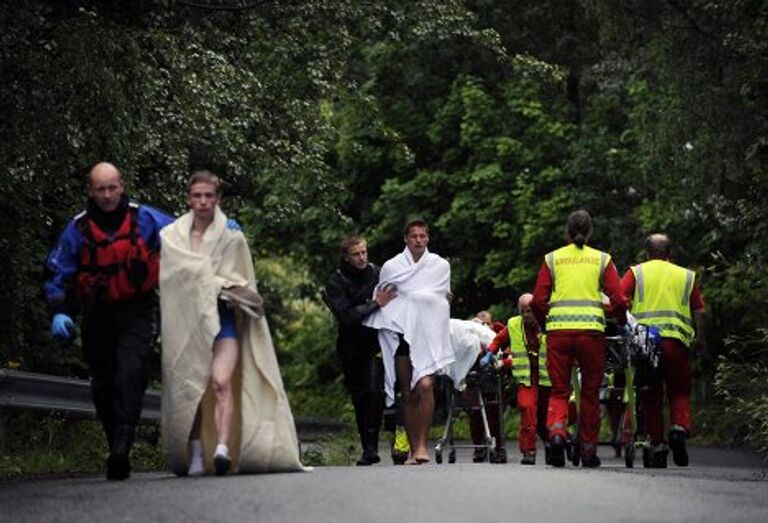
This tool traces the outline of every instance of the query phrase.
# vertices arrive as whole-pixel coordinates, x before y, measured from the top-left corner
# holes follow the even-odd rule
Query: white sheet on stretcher
[[[455,361],[446,367],[446,373],[452,380],[456,389],[460,391],[466,387],[465,380],[468,373],[482,351],[483,347],[488,345],[495,338],[495,331],[479,322],[468,320],[450,319],[450,334],[451,346],[454,353]]]

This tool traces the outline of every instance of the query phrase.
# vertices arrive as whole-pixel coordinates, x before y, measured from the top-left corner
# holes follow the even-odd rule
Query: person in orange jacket
[[[592,232],[592,219],[586,210],[578,210],[569,215],[566,226],[567,245],[547,254],[541,266],[535,286],[531,306],[533,313],[540,325],[544,325],[547,336],[547,368],[552,384],[547,419],[550,442],[550,464],[561,468],[565,463],[565,449],[572,362],[577,361],[582,372],[578,444],[582,467],[600,467],[597,449],[600,419],[599,389],[604,375],[606,342],[604,333],[605,319],[601,292],[607,295],[620,326],[626,324],[626,303],[622,294],[619,276],[609,254],[587,246]]]
[[[551,384],[546,365],[546,336],[542,334],[531,309],[532,294],[526,293],[519,297],[518,308],[520,315],[510,318],[505,328],[499,332],[488,348],[488,352],[508,351],[511,356],[511,363],[513,379],[517,384],[517,406],[521,415],[518,442],[522,456],[521,465],[534,465],[536,461],[536,434],[546,443],[548,439],[546,424],[548,402],[551,388]]]

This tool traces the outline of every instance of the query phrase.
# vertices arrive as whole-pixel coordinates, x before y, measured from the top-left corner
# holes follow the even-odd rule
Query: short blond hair
[[[348,254],[349,249],[356,245],[363,243],[367,245],[367,241],[362,235],[358,234],[352,234],[344,237],[341,241],[339,245],[342,257]]]
[[[192,186],[198,183],[207,183],[213,185],[217,195],[221,195],[221,179],[215,174],[208,170],[198,170],[193,173],[187,182],[186,187],[188,194],[191,190]]]

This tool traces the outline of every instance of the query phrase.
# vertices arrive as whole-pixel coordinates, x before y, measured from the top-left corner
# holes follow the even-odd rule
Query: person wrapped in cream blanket
[[[377,329],[385,368],[385,391],[388,405],[394,404],[394,385],[397,376],[403,397],[403,417],[411,452],[405,464],[416,464],[428,462],[427,438],[434,411],[434,375],[443,372],[448,365],[455,361],[450,339],[450,305],[448,299],[450,292],[450,265],[445,259],[428,251],[428,225],[422,220],[412,220],[405,226],[404,235],[406,247],[403,252],[387,261],[382,268],[377,289],[396,288],[397,295],[388,305],[375,311],[366,318],[364,325]]]
[[[197,475],[214,471],[219,475],[229,472],[247,473],[301,470],[295,426],[280,374],[272,342],[257,290],[252,260],[246,239],[241,231],[231,229],[225,216],[219,208],[220,181],[209,171],[198,171],[188,183],[188,202],[192,210],[161,231],[160,291],[162,318],[162,358],[163,376],[162,399],[162,430],[164,450],[170,470],[177,475]]]

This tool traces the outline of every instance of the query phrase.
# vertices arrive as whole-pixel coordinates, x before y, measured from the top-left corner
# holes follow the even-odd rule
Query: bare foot
[[[421,462],[417,456],[411,453],[410,453],[407,459],[404,463],[406,465],[419,465],[423,463]]]

